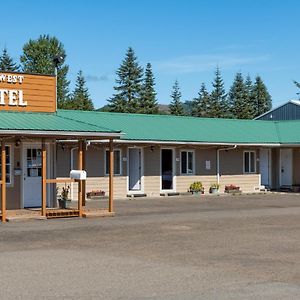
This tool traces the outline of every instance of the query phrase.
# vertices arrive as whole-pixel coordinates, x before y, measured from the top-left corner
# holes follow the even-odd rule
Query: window
[[[186,175],[190,174],[194,174],[194,152],[192,151],[181,151],[181,174],[185,174]]]
[[[256,171],[256,156],[255,151],[245,151],[244,154],[244,173],[255,173]]]
[[[121,175],[121,151],[117,149],[118,150],[114,150],[114,175]],[[105,163],[105,174],[108,175],[109,173],[109,152],[110,151],[106,150]]]
[[[12,182],[12,176],[11,171],[12,173],[11,162],[11,146],[5,146],[6,158],[6,184],[11,184]],[[2,179],[2,166],[1,157],[0,159],[0,175]]]

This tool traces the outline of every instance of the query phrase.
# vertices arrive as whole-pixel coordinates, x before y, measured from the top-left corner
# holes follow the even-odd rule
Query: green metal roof
[[[10,130],[19,131],[36,131],[41,132],[45,131],[56,132],[72,132],[95,133],[116,133],[117,131],[104,127],[99,124],[93,124],[87,123],[83,121],[69,119],[55,113],[38,113],[16,112],[0,111],[0,131]]]
[[[300,144],[300,120],[294,120],[292,121],[278,121],[274,122],[276,126],[278,137],[279,140],[281,144]]]
[[[0,133],[6,131],[15,131],[73,133],[100,134],[114,135],[118,136],[122,131],[121,139],[131,141],[149,141],[182,142],[217,144],[300,144],[300,121],[274,121],[224,119],[217,119],[186,117],[181,117],[166,115],[151,115],[114,113],[86,111],[58,110],[58,113],[36,113],[14,112],[0,111]]]
[[[154,115],[132,114],[97,112],[89,112],[77,111],[59,110],[58,115],[63,117],[81,121],[86,121],[91,124],[104,126],[116,130],[120,130],[125,134],[120,138],[124,140],[149,141],[185,142],[216,143],[225,143],[230,144],[234,143],[241,144],[269,144],[290,143],[295,137],[300,143],[300,122],[297,122],[296,128],[292,127],[287,129],[293,132],[299,132],[289,139],[289,131],[286,132],[285,125],[270,121],[246,120],[197,118],[193,117],[182,117],[166,115]]]

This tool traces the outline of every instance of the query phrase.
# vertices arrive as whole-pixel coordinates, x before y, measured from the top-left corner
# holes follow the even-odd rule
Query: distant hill
[[[169,107],[169,105],[167,104],[158,104],[159,108],[159,114],[170,114]],[[187,115],[191,115],[192,108],[191,101],[186,101],[183,103],[185,114]],[[98,109],[95,110],[97,111],[108,112],[109,110],[109,106],[107,105],[104,106]]]

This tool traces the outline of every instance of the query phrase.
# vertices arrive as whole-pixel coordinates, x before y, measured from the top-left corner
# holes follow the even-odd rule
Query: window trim
[[[119,151],[120,155],[120,172],[119,174],[115,174],[114,172],[114,176],[122,176],[122,171],[123,173],[122,166],[122,150],[120,148],[116,148],[112,151],[114,151],[114,158],[115,156],[115,151]],[[104,155],[104,176],[109,176],[109,173],[105,172],[107,171],[106,168],[107,159],[106,158],[106,153],[109,152],[109,148],[105,148]]]
[[[254,150],[244,150],[243,153],[243,173],[246,174],[256,174],[256,168],[257,170],[256,161],[256,151]],[[245,168],[246,164],[244,163],[246,162],[245,159],[245,154],[248,153],[249,153],[249,167],[249,171],[246,171]],[[252,171],[250,170],[251,164],[251,156],[250,154],[253,153],[254,153],[254,171]]]
[[[185,176],[190,176],[195,175],[195,150],[187,149],[182,149],[184,150],[180,150],[180,175]],[[183,173],[182,170],[182,154],[183,152],[190,153],[188,152],[192,153],[193,157],[192,159],[192,163],[193,169],[191,173],[188,173],[188,153],[187,156],[187,173]]]
[[[8,182],[6,182],[6,186],[9,187],[13,187],[14,185],[14,178],[13,174],[14,164],[14,158],[12,148],[13,150],[13,145],[11,144],[6,144],[5,147],[9,147],[9,152],[10,162],[9,166],[10,164],[10,171],[9,176],[10,180],[9,184]],[[1,162],[1,157],[0,160]]]

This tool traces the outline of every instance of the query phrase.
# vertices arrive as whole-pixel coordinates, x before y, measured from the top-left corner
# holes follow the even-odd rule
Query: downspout
[[[71,147],[70,154],[70,169],[73,170],[74,168],[73,161],[74,163],[74,152],[72,152],[78,148],[79,147],[73,147],[72,149]],[[71,182],[70,185],[70,190],[71,198],[73,201],[73,182]]]
[[[220,181],[220,151],[224,151],[233,150],[237,148],[237,145],[232,146],[234,147],[223,148],[217,149],[217,182],[219,185]]]

